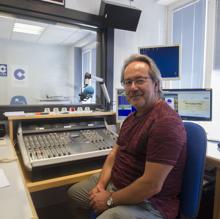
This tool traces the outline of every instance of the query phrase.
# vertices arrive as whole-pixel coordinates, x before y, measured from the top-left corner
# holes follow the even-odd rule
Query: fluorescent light
[[[18,32],[22,33],[33,34],[37,35],[41,34],[44,29],[45,28],[40,26],[27,24],[19,23],[15,23],[13,29],[14,32]]]
[[[157,3],[163,5],[169,5],[178,1],[181,1],[179,0],[157,0]]]
[[[14,19],[14,16],[10,14],[2,12],[0,12],[0,18]]]

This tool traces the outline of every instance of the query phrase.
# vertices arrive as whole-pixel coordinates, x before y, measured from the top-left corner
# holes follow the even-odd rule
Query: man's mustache
[[[139,91],[128,91],[127,93],[126,91],[126,96],[130,97],[134,97],[139,96],[143,94],[143,92]]]

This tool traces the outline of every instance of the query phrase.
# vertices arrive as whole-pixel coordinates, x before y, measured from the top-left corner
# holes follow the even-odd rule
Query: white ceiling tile
[[[66,28],[62,28],[59,26],[53,25],[51,25],[47,27],[40,37],[38,42],[41,43],[55,44],[59,44],[65,40],[66,39],[70,37],[76,30],[74,29]]]
[[[12,36],[11,37],[12,40],[15,40],[27,42],[37,42],[37,40],[39,37],[39,35],[29,34],[21,33],[17,32],[13,32]]]
[[[85,37],[80,39],[76,42],[74,44],[75,47],[83,47],[91,43],[96,41],[96,35],[92,33],[88,33]]]
[[[74,44],[81,39],[87,36],[89,33],[88,31],[79,30],[69,36],[69,38],[68,38],[61,43],[67,45],[72,45]]]

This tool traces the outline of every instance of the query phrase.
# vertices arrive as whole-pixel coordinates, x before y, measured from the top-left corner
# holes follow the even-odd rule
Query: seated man
[[[127,100],[135,107],[137,111],[129,115],[123,123],[119,135],[117,142],[108,156],[104,164],[101,174],[92,176],[88,179],[71,186],[68,192],[74,212],[75,216],[79,215],[79,218],[89,218],[88,214],[86,210],[92,209],[97,215],[98,219],[114,219],[118,218],[123,219],[175,219],[178,213],[179,207],[179,195],[181,187],[182,178],[186,156],[186,133],[181,119],[178,115],[166,102],[161,99],[162,92],[160,72],[155,64],[149,57],[141,55],[133,55],[126,60],[122,70],[121,81],[126,93]]]

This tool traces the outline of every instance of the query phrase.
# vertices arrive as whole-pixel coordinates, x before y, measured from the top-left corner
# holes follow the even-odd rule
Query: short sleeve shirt
[[[167,164],[173,166],[164,183],[161,191],[149,199],[154,207],[159,210],[165,219],[173,219],[177,217],[179,206],[179,201],[178,196],[180,191],[186,154],[186,133],[181,119],[175,111],[164,101],[162,100],[156,103],[150,111],[144,115],[140,116],[136,116],[135,113],[129,115],[122,125],[117,143],[119,147],[118,151],[112,171],[111,179],[114,185],[119,189],[126,187],[138,178],[142,176],[145,170],[145,165],[146,161],[163,164]]]

